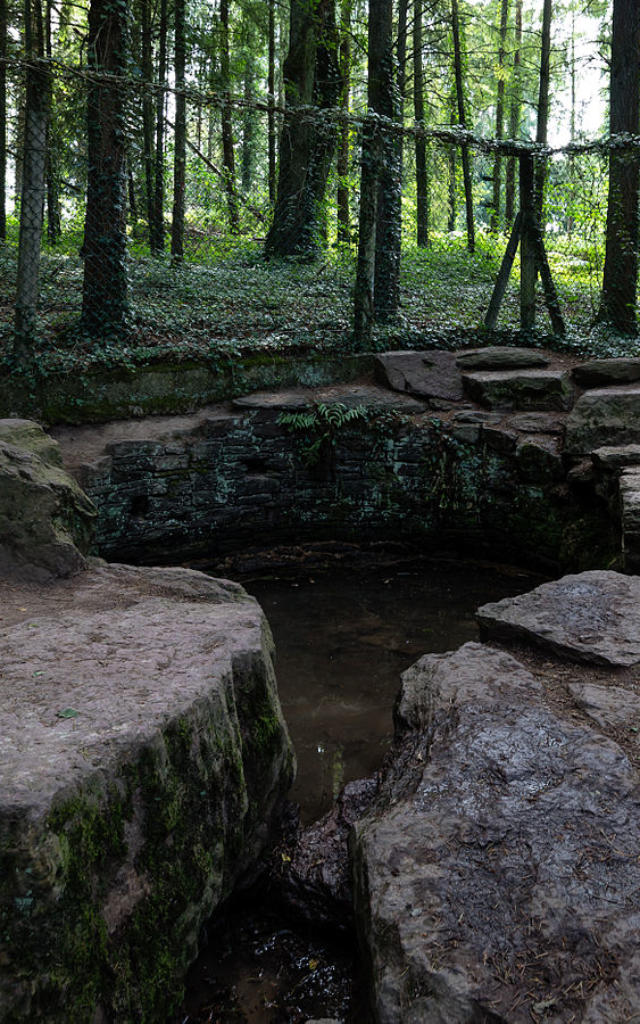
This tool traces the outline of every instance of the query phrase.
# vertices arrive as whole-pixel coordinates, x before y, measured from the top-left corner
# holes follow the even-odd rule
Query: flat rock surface
[[[605,570],[596,570],[568,576],[554,582],[543,584],[527,594],[485,605],[478,609],[477,618],[484,635],[490,638],[513,640],[527,640],[571,659],[621,667],[640,664],[640,578]]]
[[[246,410],[262,409],[289,410],[303,409],[313,404],[313,398],[309,391],[301,389],[285,389],[274,392],[270,391],[262,391],[254,392],[248,395],[237,397],[231,401],[234,408]]]
[[[637,920],[640,907],[638,776],[618,745],[589,729],[564,720],[542,704],[533,677],[509,655],[469,643],[452,655],[426,656],[403,677],[397,755],[377,804],[356,826],[354,848],[357,915],[373,978],[376,1020],[382,1024],[460,1024],[483,1020],[514,1024],[542,1020],[558,1024],[632,1021],[640,1010],[640,962],[637,950]]]
[[[483,348],[464,351],[457,354],[456,363],[463,371],[476,370],[499,370],[544,367],[549,365],[550,359],[542,352],[526,348],[503,346],[490,346]]]
[[[461,401],[463,397],[461,374],[457,367],[455,353],[438,350],[391,352],[379,354],[375,361],[375,375],[379,383],[395,391],[408,393],[424,399],[437,399],[453,402]]]
[[[491,409],[545,411],[570,409],[573,398],[569,375],[564,369],[526,369],[524,370],[482,371],[463,374],[464,389],[470,398]]]
[[[604,446],[636,444],[640,443],[640,388],[636,384],[623,387],[600,388],[587,391],[578,398],[567,419],[565,439],[566,451],[573,454],[587,454],[596,449]]]
[[[234,652],[260,644],[263,619],[258,605],[238,584],[213,579],[186,569],[150,569],[111,565],[98,567],[78,579],[73,587],[13,588],[0,583],[3,628],[0,649],[0,775],[3,781],[0,814],[15,805],[26,809],[47,805],[56,790],[77,783],[100,767],[109,768],[132,747],[147,743],[159,727],[211,689],[213,679],[227,672]]]

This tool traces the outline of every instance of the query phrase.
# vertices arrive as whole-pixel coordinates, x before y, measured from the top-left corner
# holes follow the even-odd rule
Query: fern
[[[312,410],[305,412],[280,413],[276,421],[290,432],[306,436],[300,438],[300,455],[306,467],[311,467],[319,462],[323,454],[334,449],[337,441],[337,434],[344,426],[357,420],[368,421],[370,411],[364,406],[347,407],[344,403],[316,403]]]

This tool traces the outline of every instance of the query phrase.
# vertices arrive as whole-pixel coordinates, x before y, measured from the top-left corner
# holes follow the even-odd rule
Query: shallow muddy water
[[[392,707],[399,687],[401,673],[424,653],[447,651],[478,637],[474,614],[479,604],[524,591],[533,585],[532,576],[485,565],[466,566],[423,564],[417,569],[353,571],[344,569],[328,574],[310,574],[293,579],[243,580],[244,587],[259,600],[270,622],[276,644],[276,671],[281,702],[296,751],[299,772],[290,798],[301,805],[303,823],[308,823],[326,812],[344,783],[370,774],[379,767],[392,737]]]
[[[393,705],[403,671],[424,653],[446,651],[478,637],[474,613],[479,604],[523,592],[540,582],[539,578],[497,566],[428,562],[413,567],[299,572],[295,577],[240,578],[245,588],[259,600],[271,624],[277,648],[276,668],[281,702],[298,758],[298,777],[290,797],[301,804],[302,822],[310,822],[328,810],[343,783],[372,773],[379,767],[391,741]],[[231,904],[212,926],[212,940],[190,973],[188,996],[179,1020],[191,1024],[299,1024],[311,1018],[335,1018],[355,1024],[367,1024],[363,994],[358,990],[355,938],[333,939],[316,935],[260,906],[260,897],[253,892],[253,903]]]

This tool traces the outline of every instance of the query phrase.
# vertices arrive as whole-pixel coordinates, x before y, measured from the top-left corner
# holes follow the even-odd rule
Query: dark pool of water
[[[303,1024],[308,1020],[329,1017],[358,1024],[368,1024],[368,1014],[354,978],[357,973],[355,939],[337,940],[283,920],[273,910],[252,906],[234,903],[223,919],[217,918],[210,943],[192,969],[188,981],[188,996],[181,1014],[172,1024]]]
[[[276,669],[281,702],[297,754],[298,776],[291,797],[300,803],[303,821],[310,822],[325,812],[344,783],[377,770],[391,741],[393,705],[403,671],[424,653],[450,650],[479,637],[473,613],[479,604],[527,590],[540,581],[527,574],[482,564],[464,566],[432,562],[409,569],[335,569],[329,573],[313,571],[288,578],[241,579],[246,589],[259,600],[271,624],[277,647]],[[336,1018],[356,1024],[367,1024],[364,1001],[358,989],[354,939],[329,940],[279,918],[261,905],[258,894],[251,905],[233,906],[211,926],[212,938],[190,974],[188,998],[177,1024],[298,1024],[311,1018]]]
[[[276,668],[280,698],[296,751],[299,772],[290,798],[300,803],[303,821],[310,822],[326,811],[345,782],[371,774],[380,765],[392,736],[392,710],[402,672],[424,653],[447,651],[479,636],[473,613],[481,603],[522,592],[533,585],[532,576],[485,565],[461,566],[428,564],[414,571],[340,571],[329,574],[311,574],[293,579],[243,580],[245,588],[259,600],[272,627],[277,649]]]

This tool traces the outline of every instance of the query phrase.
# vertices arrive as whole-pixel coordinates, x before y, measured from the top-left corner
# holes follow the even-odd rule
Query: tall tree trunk
[[[448,195],[448,210],[447,229],[450,233],[455,231],[456,227],[457,213],[457,147],[452,144],[447,148],[447,159],[448,175],[447,179]],[[453,124],[457,120],[455,89],[450,96],[451,111],[450,112],[451,121]]]
[[[223,104],[221,110],[221,127],[223,154],[223,165],[225,173],[225,187],[229,216],[229,225],[232,232],[237,233],[239,229],[238,205],[236,193],[235,176],[235,163],[230,98],[230,49],[229,26],[229,0],[220,0],[221,48],[220,53],[221,81],[223,97]]]
[[[184,256],[184,231],[186,167],[186,109],[185,76],[186,45],[185,36],[185,0],[174,0],[174,63],[176,88],[175,99],[174,168],[173,204],[171,234],[171,256],[173,261],[180,262]]]
[[[256,115],[252,106],[254,99],[256,66],[254,60],[255,36],[252,19],[244,15],[243,22],[244,63],[243,86],[244,107],[242,119],[241,187],[242,191],[245,195],[251,190],[254,170],[255,158]]]
[[[428,178],[426,152],[426,139],[421,135],[415,135],[415,146],[417,218],[417,245],[422,248],[427,247],[429,240],[429,209]],[[422,0],[414,0],[413,43],[413,82],[415,122],[420,129],[425,127],[423,48],[423,11]]]
[[[140,9],[141,35],[141,62],[143,82],[142,105],[143,135],[143,163],[145,190],[144,194],[147,219],[149,230],[150,247],[155,248],[151,244],[151,237],[154,227],[155,206],[154,183],[154,118],[152,85],[153,77],[152,40],[151,7],[150,0],[141,0]]]
[[[402,135],[387,131],[382,132],[383,161],[380,174],[376,232],[376,248],[374,294],[374,306],[377,319],[385,319],[397,312],[399,304],[399,291],[401,248]],[[386,13],[387,0],[377,0],[385,10],[383,23],[381,15],[378,32],[384,33],[385,45],[381,50],[374,74],[374,110],[395,123],[401,119],[401,101],[397,81],[397,70],[392,47],[392,22],[386,23],[393,15]],[[392,10],[392,4],[390,0],[388,5]]]
[[[15,348],[17,357],[22,363],[28,359],[31,341],[35,333],[44,198],[48,101],[50,86],[46,65],[43,59],[43,34],[42,13],[38,0],[25,0],[24,13],[25,53],[29,62],[26,73],[25,102],[25,127],[23,149],[23,167],[19,246],[15,314]]]
[[[383,232],[380,205],[384,200],[383,173],[387,155],[387,147],[383,130],[375,121],[368,120],[363,131],[358,256],[354,297],[354,333],[357,346],[363,349],[369,343],[377,309],[376,290],[379,284],[378,260],[380,255],[380,241]],[[368,109],[377,114],[387,114],[394,109],[392,41],[392,0],[370,0],[368,35]]]
[[[87,51],[88,66],[95,76],[89,79],[87,102],[88,182],[83,251],[84,267],[82,318],[84,328],[95,335],[102,336],[126,329],[129,312],[126,261],[126,116],[124,91],[117,80],[125,76],[127,68],[127,10],[124,4],[115,4],[110,0],[90,0]]]
[[[269,200],[271,205],[275,205],[276,195],[276,142],[277,134],[276,129],[275,104],[275,0],[269,0],[268,7],[268,78],[267,82],[268,102],[268,176]]]
[[[349,153],[350,131],[347,119],[350,105],[351,67],[351,14],[352,0],[341,0],[339,59],[341,84],[340,99],[340,108],[345,116],[338,129],[337,156],[337,237],[340,242],[349,242],[351,233],[348,172],[349,174]]]
[[[51,131],[54,99],[54,88],[52,76],[48,76],[48,84],[49,94],[47,100],[49,115],[47,119],[46,193],[47,219],[47,236],[50,244],[55,245],[61,237],[61,220],[59,190],[59,168],[58,137]],[[47,0],[46,4],[45,27],[45,54],[50,63],[52,56],[51,0]]]
[[[575,62],[576,58],[575,49],[575,11],[572,11],[571,22],[570,67],[570,139],[574,142],[576,134],[576,67]],[[566,227],[568,238],[572,236],[574,228],[574,199],[573,188],[575,177],[575,155],[572,151],[568,156],[569,208],[567,216]]]
[[[6,150],[7,110],[6,67],[5,63],[7,52],[7,0],[0,0],[0,240],[6,240],[6,172],[7,154]]]
[[[509,0],[500,0],[500,20],[497,70],[498,76],[496,102],[496,140],[502,141],[504,132],[504,103],[505,89],[504,72]],[[501,179],[502,175],[502,155],[499,151],[495,154],[493,172],[492,205],[490,224],[490,230],[496,233],[499,229],[500,220]]]
[[[467,128],[466,119],[463,80],[463,62],[458,4],[458,0],[451,0],[451,18],[454,54],[454,67],[458,120],[459,125],[463,128]],[[473,253],[475,249],[475,233],[472,186],[469,147],[465,143],[461,147],[461,153],[465,199],[465,206],[468,252]]]
[[[395,70],[396,110],[395,119],[404,125],[404,111],[406,96],[406,77],[408,6],[408,0],[398,0],[397,43],[397,66]],[[401,191],[404,174],[404,135],[400,134],[397,138],[397,158],[399,162],[398,181],[400,188],[397,199],[398,241],[398,261],[400,256],[401,222],[402,216]]]
[[[25,137],[26,123],[26,76],[20,76],[16,91],[17,92],[15,104],[17,112],[13,137],[14,141],[15,163],[14,199],[14,215],[19,215],[23,184],[23,142]],[[23,45],[23,53],[26,51]],[[24,41],[24,31],[22,35]]]
[[[609,185],[606,232],[606,247],[601,304],[598,316],[599,320],[611,323],[622,334],[635,334],[637,329],[636,307],[638,268],[638,198],[640,159],[637,149],[618,152],[612,148],[609,157]],[[614,0],[610,82],[610,133],[638,133],[640,117],[639,103],[640,91],[640,7],[636,0]]]
[[[289,48],[283,69],[286,108],[280,139],[278,185],[273,221],[267,237],[265,249],[267,255],[315,257],[319,251],[323,230],[323,214],[321,208],[336,141],[335,125],[320,118],[312,120],[302,108],[312,105],[322,109],[336,106],[340,90],[334,0],[292,0],[291,7]]]
[[[130,219],[131,223],[136,224],[138,217],[138,206],[135,187],[134,175],[130,160],[129,158],[127,161],[127,177],[128,203]]]
[[[521,86],[520,79],[522,36],[522,0],[515,0],[515,12],[514,47],[511,94],[510,101],[509,132],[509,140],[514,140],[518,134],[520,123],[521,101]],[[515,210],[515,182],[516,160],[515,156],[509,156],[507,163],[505,189],[505,220],[508,226],[513,222]]]
[[[537,114],[536,142],[545,145],[548,137],[549,93],[550,75],[551,30],[552,12],[552,0],[544,0],[543,5],[542,33],[541,38],[541,52]],[[546,176],[546,159],[538,158],[535,171],[535,211],[538,222],[542,230],[542,216],[544,197],[544,188]]]
[[[156,100],[156,133],[154,183],[154,199],[152,217],[152,224],[150,228],[150,247],[153,254],[163,253],[165,244],[164,211],[165,194],[164,179],[165,166],[164,161],[165,115],[166,96],[165,91],[166,81],[168,19],[167,0],[160,0],[158,55],[158,86]]]

